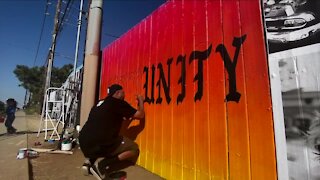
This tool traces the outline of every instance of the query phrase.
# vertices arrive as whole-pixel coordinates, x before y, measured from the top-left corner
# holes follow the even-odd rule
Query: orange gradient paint
[[[271,101],[264,34],[262,24],[261,5],[259,0],[242,1],[238,0],[173,0],[167,2],[120,38],[104,49],[103,55],[100,84],[100,98],[105,98],[108,86],[115,82],[123,85],[126,93],[126,100],[136,106],[135,95],[140,93],[151,100],[145,103],[146,118],[144,123],[135,120],[128,127],[140,127],[131,132],[140,148],[140,156],[137,163],[149,170],[167,179],[260,179],[277,179],[272,113],[270,109]],[[230,92],[233,86],[232,74],[232,65],[234,66],[236,91],[242,95],[238,101],[233,97],[227,101],[226,97]],[[233,44],[239,37],[244,37],[240,45]],[[239,49],[238,57],[234,58],[237,48]],[[221,47],[225,47],[226,51],[221,51]],[[231,62],[226,60],[229,55]]]

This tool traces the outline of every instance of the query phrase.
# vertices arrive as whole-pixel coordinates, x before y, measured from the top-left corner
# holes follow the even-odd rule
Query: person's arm
[[[137,95],[138,107],[136,112],[133,116],[133,118],[138,119],[143,119],[145,117],[144,106],[144,100],[142,96],[141,95]]]

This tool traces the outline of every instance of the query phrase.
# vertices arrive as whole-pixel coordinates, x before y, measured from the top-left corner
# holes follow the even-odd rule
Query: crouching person
[[[122,86],[114,84],[108,88],[108,95],[105,99],[98,102],[91,110],[87,121],[81,130],[79,137],[80,147],[86,159],[82,167],[82,169],[85,175],[92,174],[99,179],[103,179],[104,174],[99,169],[100,159],[103,158],[104,167],[107,169],[111,167],[115,163],[126,160],[130,160],[135,162],[139,154],[138,144],[129,139],[119,135],[123,120],[130,119],[143,119],[145,115],[144,108],[144,101],[142,96],[138,95],[137,97],[138,105],[137,109],[134,108],[125,101],[125,93]]]

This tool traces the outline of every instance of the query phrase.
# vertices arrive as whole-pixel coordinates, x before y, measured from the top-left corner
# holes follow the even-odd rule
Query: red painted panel
[[[229,155],[230,179],[250,179],[249,139],[248,128],[247,116],[246,101],[247,101],[246,96],[245,82],[244,79],[245,73],[243,69],[243,65],[244,61],[243,56],[242,46],[240,46],[239,54],[236,61],[234,57],[236,53],[237,47],[234,46],[235,38],[240,38],[241,36],[245,36],[246,32],[241,32],[241,26],[239,8],[239,1],[237,0],[231,1],[227,0],[223,0],[222,10],[223,24],[223,43],[226,49],[226,52],[220,56],[230,56],[230,60],[226,60],[224,61],[225,66],[227,63],[226,61],[232,61],[232,64],[236,66],[235,75],[236,73],[236,78],[237,92],[241,92],[241,101],[237,102],[231,102],[227,103],[228,125],[228,137]],[[226,89],[229,93],[226,95],[230,94],[230,79],[232,78],[228,72],[229,71],[225,71],[226,77]],[[227,57],[223,58],[227,59]]]
[[[252,2],[244,1],[240,1],[241,27],[241,32],[248,32],[247,41],[246,46],[243,47],[243,56],[245,64],[244,66],[246,82],[246,88],[248,120],[250,139],[250,150],[252,179],[276,179],[276,173],[267,173],[275,171],[275,157],[275,147],[274,142],[270,139],[274,139],[272,115],[271,111],[272,109],[271,105],[269,80],[268,73],[268,68],[266,58],[266,51],[264,38],[263,27],[260,16],[252,16],[252,14],[262,14],[259,1]],[[246,9],[251,9],[250,11],[246,11]]]
[[[146,122],[133,121],[128,127],[144,127],[142,131],[137,131],[126,135],[134,137],[139,145],[141,151],[138,163],[148,169],[168,179],[275,179],[276,175],[273,132],[271,111],[267,109],[270,105],[269,84],[268,80],[263,31],[259,1],[253,0],[249,2],[237,0],[210,0],[206,1],[192,0],[182,1],[169,1],[115,42],[104,49],[101,75],[100,98],[105,97],[107,87],[113,83],[119,83],[123,85],[126,91],[126,98],[132,105],[136,105],[135,94],[143,94],[146,99],[145,107],[146,115]],[[237,92],[242,96],[237,98]]]

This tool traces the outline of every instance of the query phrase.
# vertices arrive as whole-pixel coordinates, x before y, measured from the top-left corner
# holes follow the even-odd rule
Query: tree
[[[64,83],[71,72],[72,68],[73,70],[73,65],[69,64],[67,65],[62,66],[64,67],[59,68],[53,67],[52,71],[51,84],[52,87],[62,87],[60,86]]]
[[[41,101],[41,95],[43,91],[43,86],[45,78],[45,68],[43,67],[34,67],[30,68],[24,65],[17,65],[15,71],[14,69],[14,73],[20,82],[22,82],[18,85],[21,86],[30,92],[31,95],[30,102],[28,103],[35,104]]]
[[[44,93],[43,92],[44,88],[45,76],[46,75],[44,67],[30,67],[23,65],[17,65],[14,71],[14,73],[20,82],[22,82],[18,85],[21,86],[30,92],[31,96],[29,103],[29,105],[40,104],[42,101]],[[70,73],[73,67],[73,65],[69,64],[60,68],[54,67],[52,68],[51,83],[51,87],[59,87],[63,84]]]

